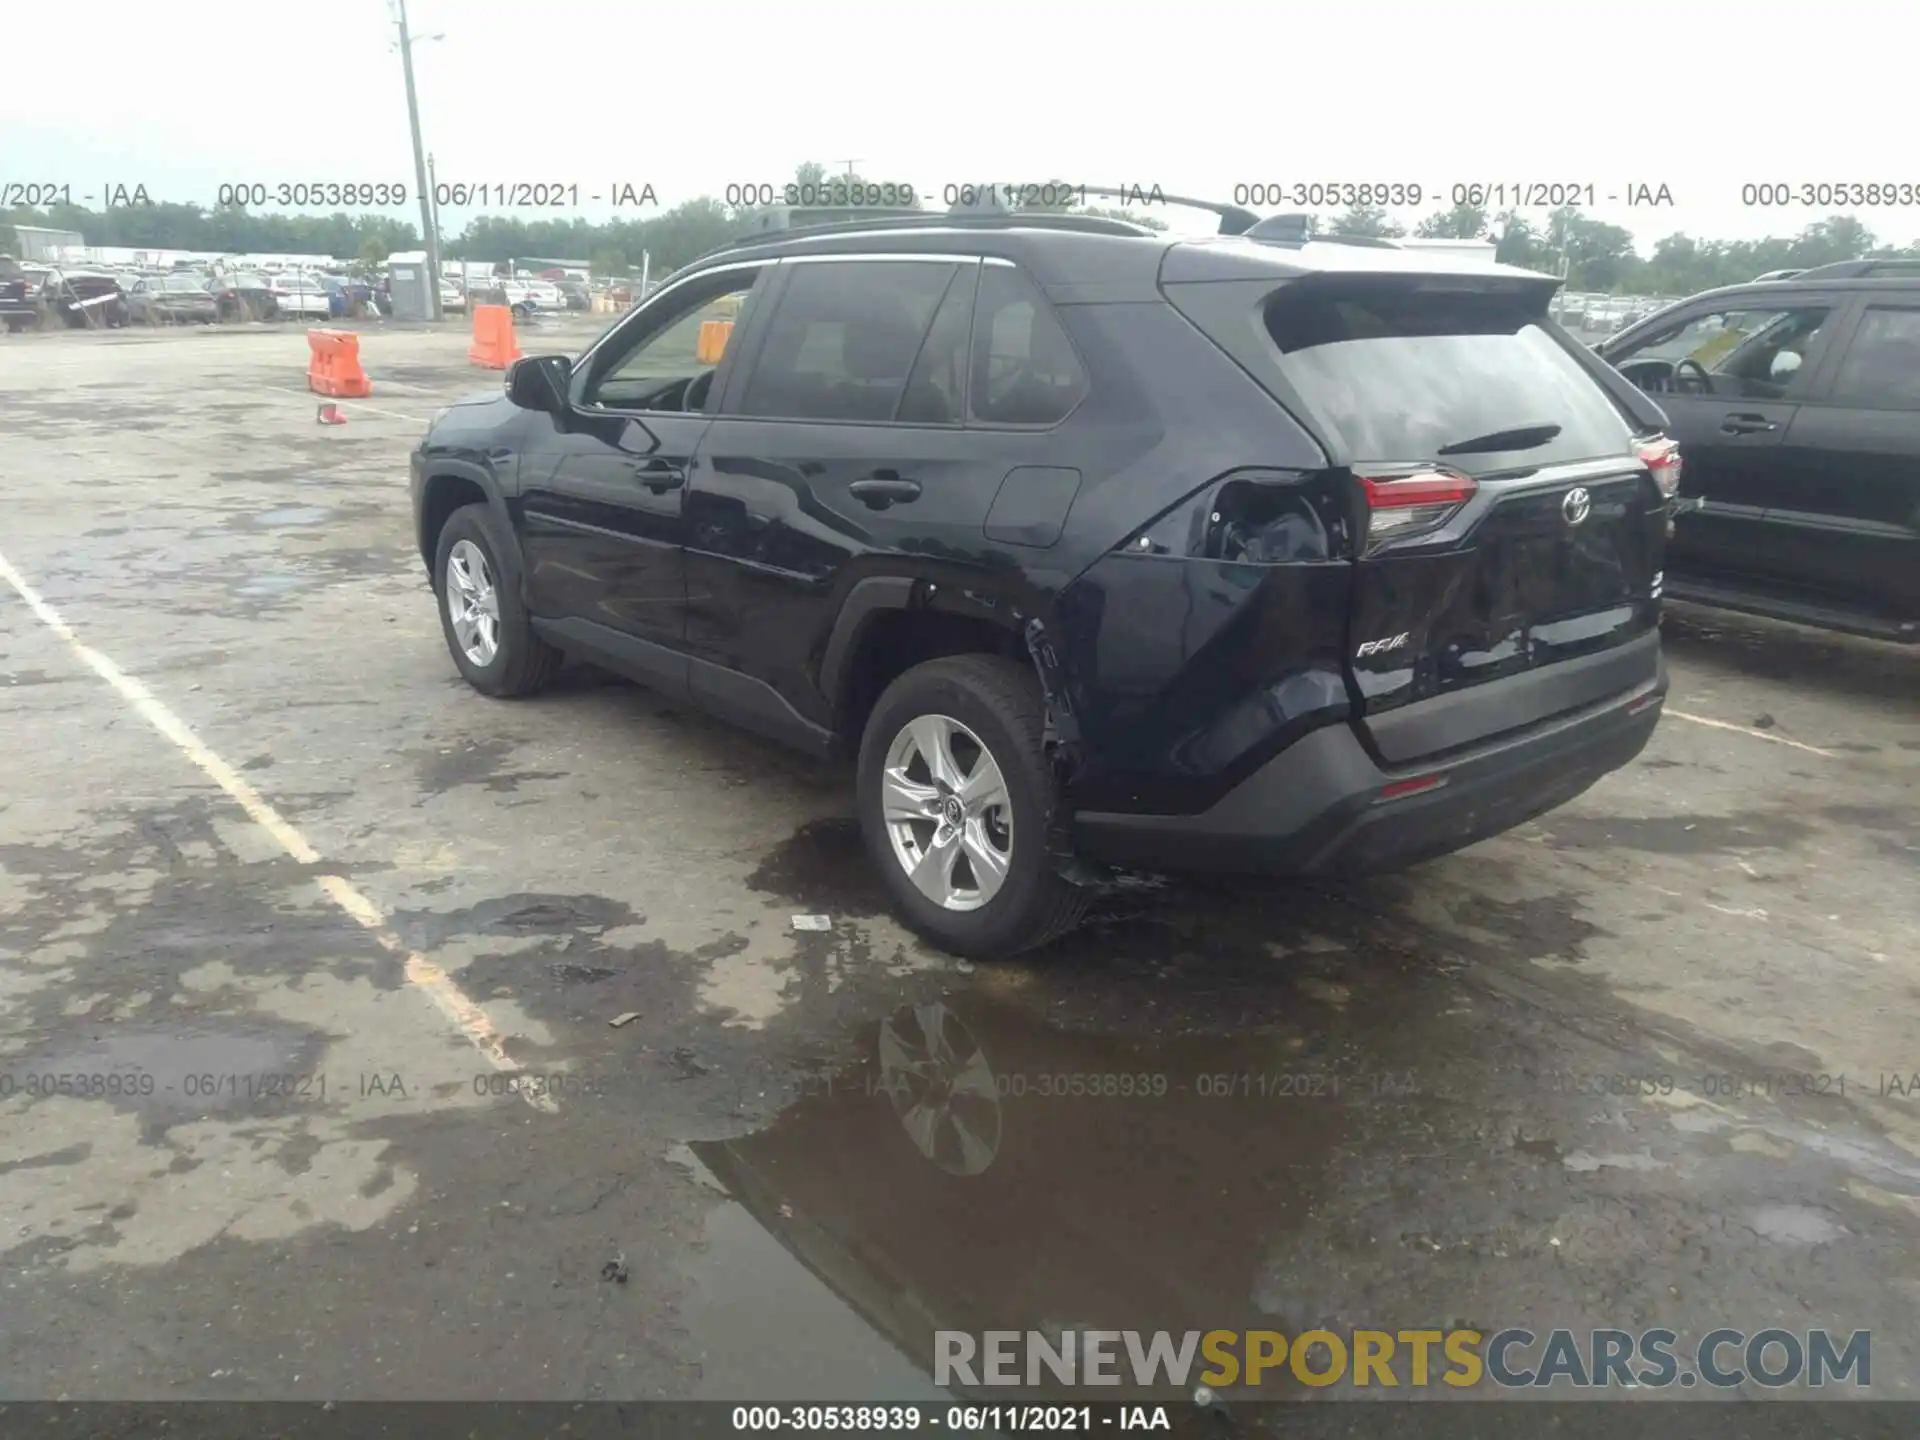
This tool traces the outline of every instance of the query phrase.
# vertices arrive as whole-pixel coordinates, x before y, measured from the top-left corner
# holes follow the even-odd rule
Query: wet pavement
[[[1339,886],[1132,880],[1054,951],[1017,963],[965,966],[920,946],[888,917],[849,820],[848,779],[581,667],[532,702],[487,702],[457,680],[409,534],[404,453],[448,398],[495,384],[448,331],[368,332],[375,394],[340,427],[316,426],[299,335],[224,330],[175,336],[32,335],[0,344],[0,977],[0,1398],[931,1399],[934,1330],[1673,1327],[1872,1330],[1875,1395],[1914,1396],[1920,1275],[1920,656],[1702,611],[1670,618],[1671,712],[1640,761],[1538,823],[1407,875]],[[561,322],[521,346],[577,348],[589,332]],[[799,912],[830,915],[829,932],[793,933]]]

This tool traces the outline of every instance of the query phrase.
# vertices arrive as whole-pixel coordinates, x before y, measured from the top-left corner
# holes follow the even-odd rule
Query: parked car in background
[[[218,319],[217,300],[201,279],[189,271],[166,276],[142,278],[126,297],[130,319],[149,324],[199,323],[212,324]]]
[[[324,319],[331,315],[331,298],[326,288],[313,277],[289,271],[269,278],[269,285],[277,314],[291,318]]]
[[[338,274],[321,274],[315,278],[326,290],[330,298],[330,318],[362,318],[376,310],[373,285],[369,282]]]
[[[44,286],[51,271],[46,267],[23,265],[11,257],[0,257],[0,315],[9,333],[38,328],[45,322],[47,312],[44,300]]]
[[[266,276],[250,272],[226,272],[208,281],[206,287],[215,298],[219,318],[226,322],[264,321],[276,318],[277,305],[270,281]]]
[[[494,277],[490,286],[503,297],[499,302],[509,305],[517,314],[528,315],[541,311],[554,312],[565,308],[565,302],[558,288],[550,282],[522,277]]]
[[[1699,294],[1596,346],[1599,355],[1664,408],[1684,459],[1679,506],[1667,562],[1666,591],[1674,598],[1904,642],[1920,642],[1920,263],[1853,261]]]
[[[49,307],[70,328],[116,328],[127,323],[129,313],[118,277],[111,272],[92,269],[66,269],[54,271],[48,290]]]
[[[564,308],[571,311],[585,311],[591,307],[591,294],[586,283],[575,279],[562,279],[554,283],[561,296]]]

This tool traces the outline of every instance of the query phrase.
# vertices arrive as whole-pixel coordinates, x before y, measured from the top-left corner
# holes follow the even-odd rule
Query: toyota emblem
[[[1562,504],[1563,516],[1569,526],[1577,526],[1586,520],[1591,510],[1591,498],[1588,490],[1583,487],[1574,487],[1565,494]]]

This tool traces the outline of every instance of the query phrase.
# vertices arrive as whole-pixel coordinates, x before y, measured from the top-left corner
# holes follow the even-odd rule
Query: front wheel
[[[492,513],[483,501],[462,507],[448,519],[438,538],[433,576],[443,630],[450,652],[463,677],[477,691],[500,698],[530,695],[547,685],[563,657],[537,635],[498,558],[504,551]]]
[[[907,671],[887,688],[867,721],[858,764],[858,814],[868,848],[907,923],[930,941],[957,954],[983,958],[1012,955],[1041,946],[1074,927],[1085,910],[1085,894],[1060,876],[1049,843],[1060,799],[1044,745],[1044,706],[1035,677],[1011,661],[984,654],[934,660]]]

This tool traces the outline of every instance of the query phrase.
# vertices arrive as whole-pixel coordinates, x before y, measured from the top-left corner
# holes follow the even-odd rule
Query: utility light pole
[[[439,245],[431,185],[422,139],[412,61],[411,38],[407,20],[405,0],[396,0],[398,29],[418,187],[427,267],[428,307],[430,318],[437,321],[443,318],[440,285]]]

